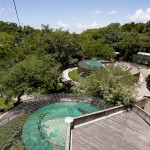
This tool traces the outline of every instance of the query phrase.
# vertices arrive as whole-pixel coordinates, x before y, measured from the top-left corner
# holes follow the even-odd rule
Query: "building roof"
[[[133,150],[149,150],[150,146],[150,126],[137,114],[133,111],[129,111],[131,112],[122,112],[118,114],[112,116],[98,121],[75,128],[72,131],[72,150],[97,150],[101,149],[102,150],[108,150],[113,149],[120,150],[124,149]]]

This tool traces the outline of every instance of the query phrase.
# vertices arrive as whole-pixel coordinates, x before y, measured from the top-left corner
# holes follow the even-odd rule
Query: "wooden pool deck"
[[[128,111],[130,112],[123,112],[101,120],[93,122],[89,124],[85,125],[72,129],[72,150],[149,150],[150,148],[150,126],[137,114],[133,111]]]

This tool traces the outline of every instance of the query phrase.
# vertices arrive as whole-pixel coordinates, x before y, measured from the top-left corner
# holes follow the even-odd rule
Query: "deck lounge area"
[[[109,149],[123,150],[127,149],[128,150],[149,150],[150,146],[150,126],[137,114],[133,111],[128,111],[130,112],[123,112],[107,118],[85,125],[79,127],[72,130],[72,150],[111,150]]]
[[[117,150],[149,150],[150,146],[150,117],[149,113],[145,111],[147,107],[147,101],[149,105],[150,100],[144,99],[143,99],[133,106],[132,109],[127,109],[123,106],[118,106],[104,110],[94,113],[83,115],[84,116],[74,118],[73,123],[72,121],[69,125],[68,123],[67,137],[66,146],[66,150],[112,150],[110,149]]]

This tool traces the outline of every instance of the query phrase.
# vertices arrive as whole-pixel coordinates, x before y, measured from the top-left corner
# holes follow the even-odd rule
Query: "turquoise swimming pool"
[[[103,65],[98,61],[91,60],[87,60],[86,63],[88,65],[92,67],[102,67]]]
[[[46,106],[39,109],[30,116],[24,125],[23,129],[22,134],[23,141],[27,150],[64,150],[65,148],[66,137],[67,123],[65,122],[65,118],[68,117],[74,117],[83,115],[84,113],[88,113],[97,111],[97,109],[96,108],[89,105],[83,103],[71,102],[60,102],[62,103],[57,103],[49,105]]]

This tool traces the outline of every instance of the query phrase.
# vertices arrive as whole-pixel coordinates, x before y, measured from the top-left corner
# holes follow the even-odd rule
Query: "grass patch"
[[[68,74],[71,79],[77,82],[79,82],[80,79],[81,81],[81,77],[79,77],[78,73],[78,69],[76,69],[71,71],[70,70],[69,74]]]
[[[0,108],[5,108],[3,109],[7,110],[13,107],[13,106],[16,101],[15,100],[11,100],[10,102],[6,104],[3,98],[1,96],[0,98]]]

